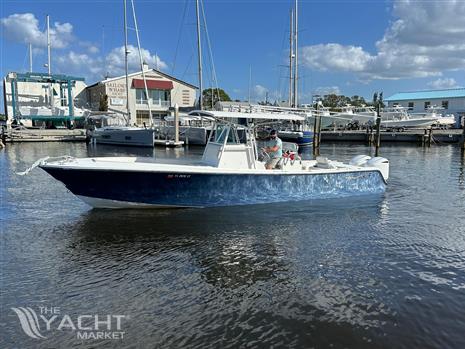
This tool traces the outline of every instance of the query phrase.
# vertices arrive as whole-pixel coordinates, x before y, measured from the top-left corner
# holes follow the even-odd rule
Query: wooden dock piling
[[[462,140],[462,149],[464,149],[465,151],[465,116],[462,116],[463,127]]]

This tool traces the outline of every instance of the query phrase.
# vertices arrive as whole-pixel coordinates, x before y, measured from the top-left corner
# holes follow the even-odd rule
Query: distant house
[[[196,93],[197,87],[191,84],[155,69],[151,69],[146,65],[144,65],[144,73],[149,96],[150,106],[153,118],[162,118],[171,113],[170,111],[176,103],[182,109],[194,107],[196,100]],[[98,82],[86,88],[87,94],[88,106],[93,110],[99,110],[100,102],[105,95],[108,97],[108,110],[118,113],[125,114],[127,110],[126,103],[126,77],[123,75]],[[128,75],[129,83],[129,109],[131,117],[131,124],[141,124],[145,123],[149,124],[149,108],[145,93],[145,86],[143,78],[142,71]]]
[[[435,106],[444,108],[444,114],[454,114],[458,125],[460,124],[460,120],[465,117],[465,88],[457,88],[455,89],[431,90],[408,92],[399,92],[385,99],[389,106],[399,105],[408,108],[413,113],[420,113],[424,112],[430,107]]]

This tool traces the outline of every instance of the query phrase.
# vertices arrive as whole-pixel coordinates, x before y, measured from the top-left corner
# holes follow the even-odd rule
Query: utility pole
[[[200,110],[203,110],[203,91],[202,70],[202,61],[201,40],[200,21],[199,4],[199,0],[196,0],[196,6],[197,28],[197,35],[198,57],[198,67],[199,83],[200,95],[199,100],[199,104]]]
[[[294,22],[293,9],[291,9],[290,14],[290,31],[289,42],[290,46],[289,61],[289,75],[290,73],[289,80],[289,99],[288,101],[289,107],[292,107],[293,101],[293,92],[292,94],[293,86],[293,61],[294,57],[293,48],[293,28]]]

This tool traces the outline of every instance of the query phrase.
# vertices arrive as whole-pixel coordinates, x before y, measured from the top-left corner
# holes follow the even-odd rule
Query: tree
[[[104,94],[105,95],[101,95],[99,102],[99,111],[108,111],[108,95]]]
[[[383,107],[384,109],[385,105],[383,101],[383,92],[380,92],[378,96],[378,94],[376,91],[373,96],[373,106],[376,107],[378,106],[378,103],[382,109]]]
[[[325,95],[322,100],[323,106],[333,109],[340,108],[351,102],[350,98],[346,97],[347,96],[332,94],[328,94],[330,95]]]
[[[357,95],[355,95],[351,97],[350,102],[351,105],[356,107],[360,107],[367,104],[364,98]]]
[[[231,101],[230,97],[229,96],[224,90],[219,88],[215,89],[210,88],[208,89],[203,90],[203,102],[204,108],[211,108],[212,104],[214,105],[219,101]],[[213,103],[212,102],[213,99]]]

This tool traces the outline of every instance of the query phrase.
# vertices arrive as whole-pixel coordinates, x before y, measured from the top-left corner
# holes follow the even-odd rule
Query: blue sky
[[[387,96],[399,91],[458,87],[464,85],[465,47],[462,43],[465,37],[465,3],[458,1],[330,1],[299,1],[300,101],[308,102],[312,93],[335,92],[351,96],[356,94],[371,98],[374,91],[381,90]],[[34,71],[45,71],[45,15],[50,14],[53,32],[52,71],[84,76],[88,85],[107,75],[114,76],[123,72],[122,0],[46,1],[3,0],[1,4],[1,68],[3,76],[10,71],[24,71],[28,69],[27,42],[34,42]],[[252,99],[263,99],[267,90],[271,99],[287,97],[287,61],[290,0],[242,1],[203,0],[214,61],[219,83],[233,98],[246,99],[249,91],[249,68],[252,72],[251,90]],[[134,0],[145,59],[150,64],[196,85],[195,2],[191,0],[158,1]],[[205,85],[209,86],[211,82],[208,50],[204,36]],[[130,61],[131,70],[136,70],[138,57],[133,46]],[[135,31],[130,31],[129,43],[136,46]]]

